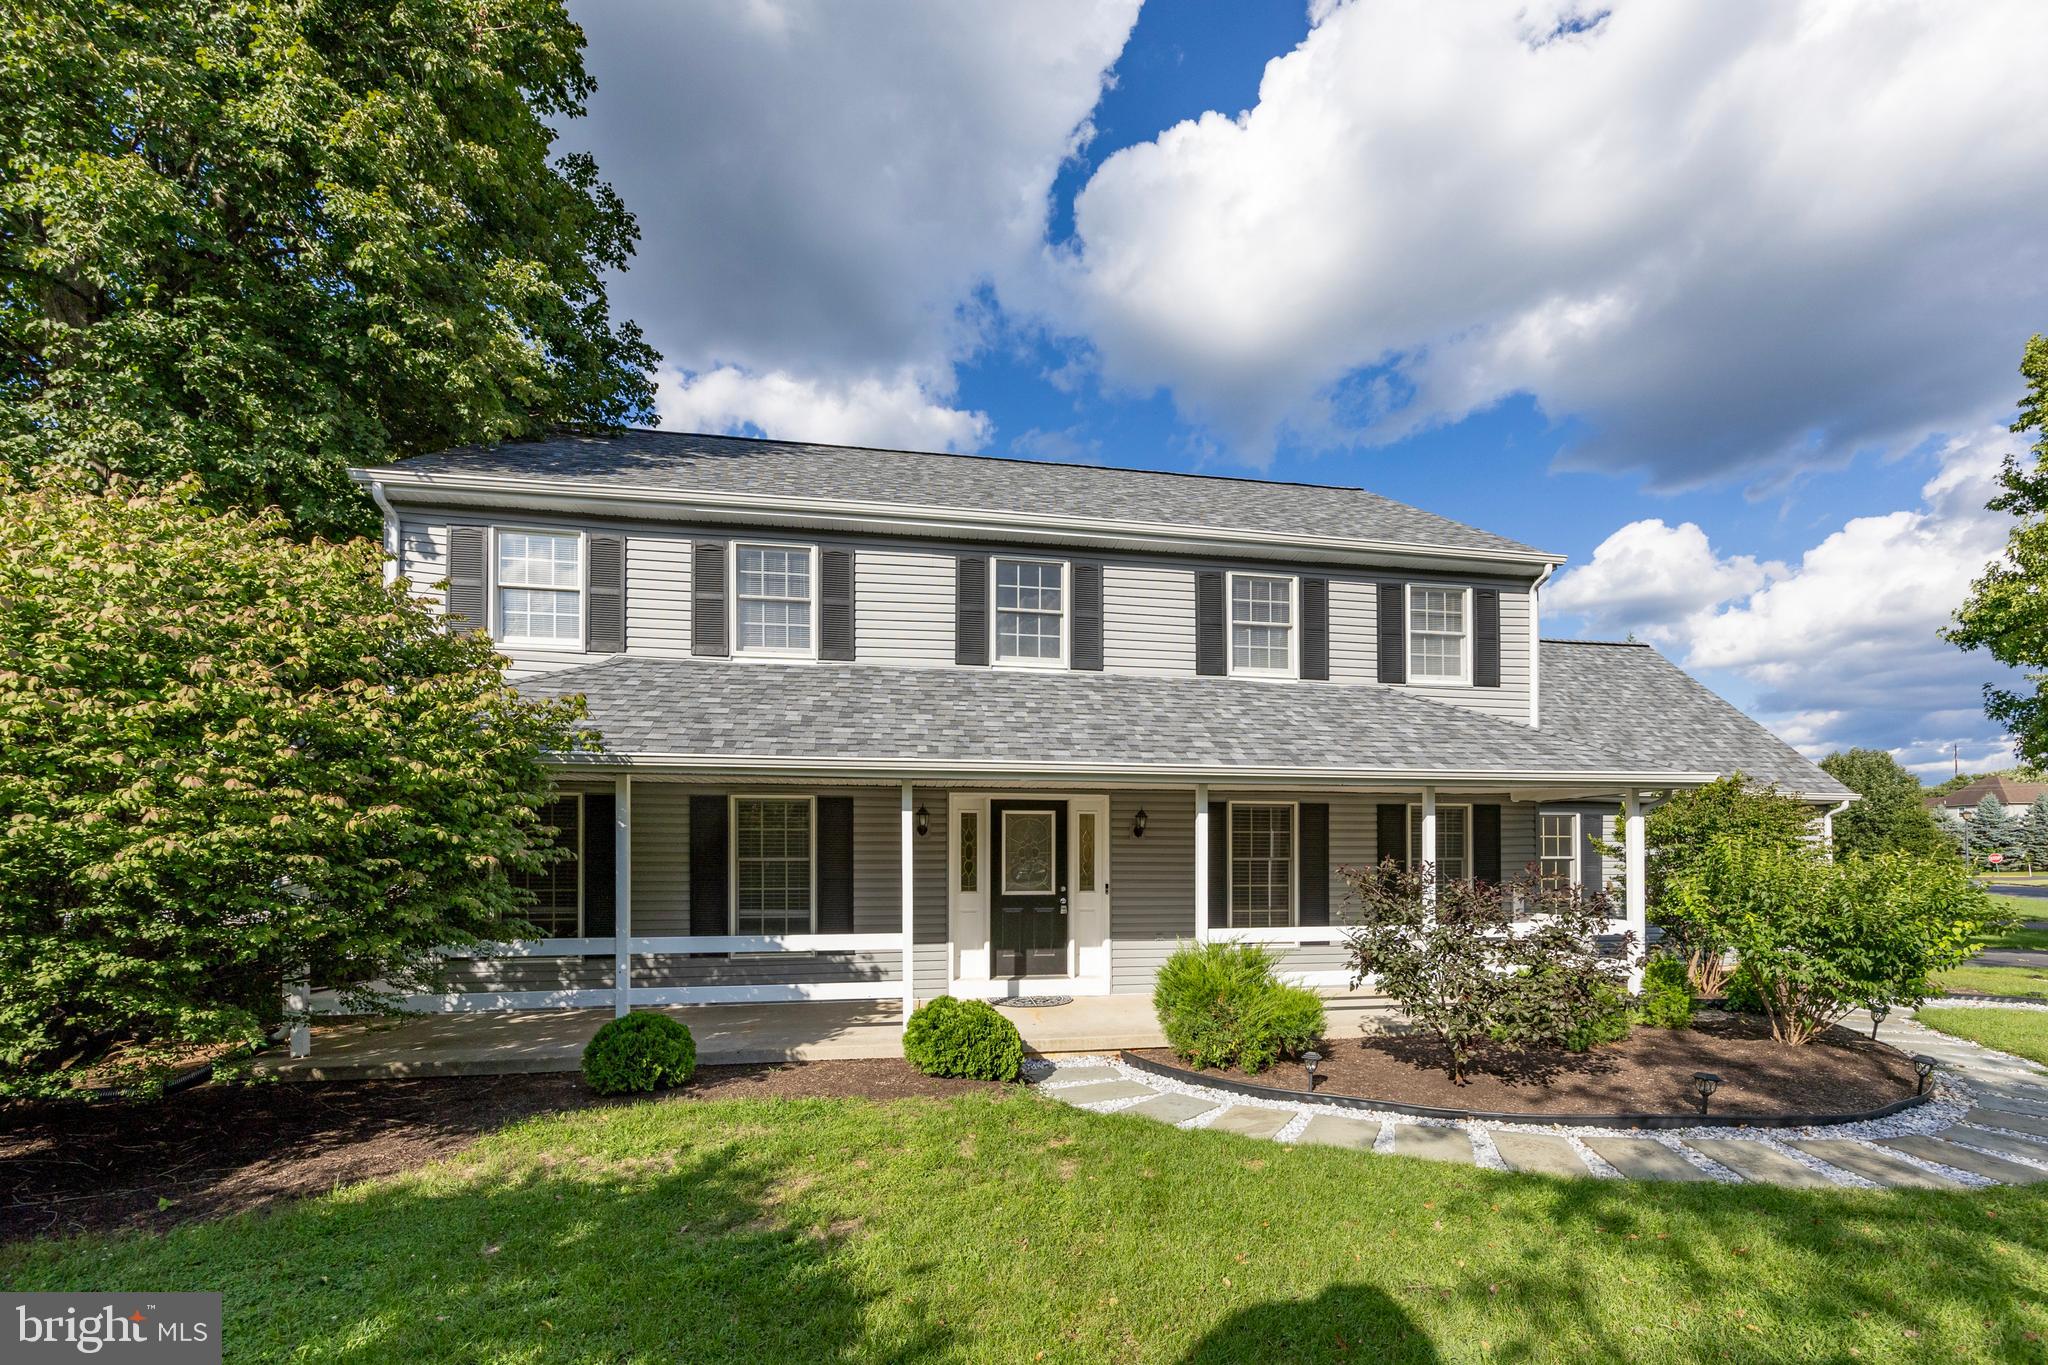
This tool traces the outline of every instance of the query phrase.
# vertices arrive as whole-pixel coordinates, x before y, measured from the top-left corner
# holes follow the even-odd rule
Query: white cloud
[[[1783,565],[1762,565],[1752,556],[1719,557],[1712,548],[1704,531],[1691,521],[1672,528],[1659,518],[1632,522],[1607,537],[1586,565],[1567,571],[1547,590],[1547,605],[1584,619],[1596,633],[1623,634],[1633,631],[1661,644],[1677,640],[1684,624],[1699,613],[1735,597],[1751,594],[1786,572]]]
[[[665,367],[659,378],[658,407],[664,427],[687,431],[736,432],[752,428],[776,438],[901,448],[975,452],[988,438],[992,426],[986,414],[953,409],[933,394],[932,387],[909,373],[888,377],[862,377],[835,382],[810,379],[779,371],[755,375],[729,365],[687,376]]]
[[[1614,0],[1596,24],[1574,0],[1316,4],[1309,38],[1266,67],[1256,107],[1236,118],[1210,113],[1108,157],[1076,201],[1077,250],[1055,262],[1067,295],[1052,307],[1065,328],[1087,338],[1111,384],[1171,390],[1178,405],[1256,458],[1283,427],[1324,442],[1389,439],[1525,392],[1587,433],[1570,458],[1599,468],[1643,468],[1659,486],[1678,487],[1733,473],[1785,473],[1975,425],[2010,400],[2012,359],[2048,301],[2048,121],[2015,116],[2014,92],[2036,88],[2048,56],[2048,5],[2022,0],[1950,5],[1931,0]]]

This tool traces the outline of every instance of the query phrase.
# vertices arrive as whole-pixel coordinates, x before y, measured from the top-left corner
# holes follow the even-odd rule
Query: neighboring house
[[[2048,793],[2048,784],[2022,782],[2009,777],[1993,775],[1977,779],[1950,793],[1929,796],[1923,801],[1929,810],[1946,809],[1954,812],[1966,819],[1971,818],[1985,795],[1993,796],[2004,806],[2006,815],[2015,818],[2026,814],[2037,798]]]
[[[1343,986],[1344,868],[1391,859],[1435,864],[1442,877],[1507,878],[1528,869],[1594,887],[1625,883],[1626,923],[1642,936],[1641,813],[1662,794],[1740,769],[1832,808],[1849,790],[1644,645],[1538,640],[1539,590],[1562,558],[1357,489],[984,458],[636,431],[448,453],[355,472],[384,509],[392,572],[498,642],[529,693],[583,693],[606,752],[564,759],[557,822],[577,854],[546,877],[534,916],[554,937],[463,963],[440,1009],[835,999],[1145,992],[1176,943],[1227,936],[1285,945],[1288,970],[1313,985]],[[1604,861],[1595,840],[1623,841],[1631,857]]]

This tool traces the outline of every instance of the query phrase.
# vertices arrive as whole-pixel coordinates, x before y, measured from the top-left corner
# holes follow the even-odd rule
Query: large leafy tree
[[[1945,636],[1965,649],[1985,649],[2000,662],[2025,670],[2032,690],[2022,691],[1986,685],[1986,714],[2010,733],[2020,754],[2029,765],[2048,765],[2048,337],[2036,334],[2025,347],[2021,369],[2026,388],[2011,430],[2035,436],[2027,456],[2008,456],[1999,479],[2003,491],[1989,502],[1990,509],[2012,513],[2019,520],[2009,535],[2005,554],[1980,575]]]
[[[430,449],[648,417],[654,354],[633,324],[611,319],[602,275],[627,265],[636,225],[588,155],[555,153],[555,131],[594,90],[581,61],[582,35],[559,0],[166,0],[22,0],[0,25],[0,437],[0,463],[21,475],[60,465],[168,481],[196,472],[216,505],[281,506],[304,530],[364,530],[371,512],[343,471]]]
[[[282,985],[305,965],[318,982],[422,982],[432,976],[433,948],[517,930],[523,898],[506,874],[541,867],[548,844],[534,811],[551,787],[543,752],[577,748],[580,702],[523,699],[506,685],[488,639],[443,631],[431,613],[381,577],[375,543],[294,540],[282,516],[207,512],[186,489],[134,497],[118,483],[104,497],[11,487],[0,477],[0,1095],[53,1089],[109,1046],[255,1041],[282,1018]]]
[[[1833,831],[1837,852],[1847,855],[1866,855],[1887,852],[1932,854],[1943,850],[1942,836],[1924,803],[1926,794],[1920,784],[1889,752],[1859,748],[1828,755],[1819,766],[1862,798],[1833,817]]]

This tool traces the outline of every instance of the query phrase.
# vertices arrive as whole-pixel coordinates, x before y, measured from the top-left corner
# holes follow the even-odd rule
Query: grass
[[[1985,1046],[2048,1065],[2048,1011],[2025,1009],[2002,1010],[1984,1007],[1951,1007],[1925,1006],[1915,1012],[1918,1021],[1938,1031],[1977,1042]]]
[[[15,1291],[127,1286],[224,1290],[228,1359],[376,1362],[552,1360],[1423,1361],[2039,1359],[2048,1328],[2048,1191],[2007,1188],[1974,1193],[1834,1191],[1550,1180],[1325,1148],[1298,1148],[1076,1111],[1022,1091],[937,1101],[655,1102],[525,1121],[422,1173],[342,1190],[274,1213],[139,1235],[0,1248],[0,1281]]]
[[[1997,995],[2039,997],[2048,1000],[2048,969],[2025,967],[1990,967],[1966,965],[1935,974],[1935,983],[1941,991],[1950,993],[1963,992]]]
[[[2033,929],[2017,926],[1985,938],[1983,947],[2022,950],[2048,951],[2048,929]],[[2048,908],[2048,903],[2035,902],[2022,917],[2029,919],[2043,918],[2044,908]],[[2015,898],[1995,897],[1992,899],[2007,903],[2004,908],[2011,909]]]

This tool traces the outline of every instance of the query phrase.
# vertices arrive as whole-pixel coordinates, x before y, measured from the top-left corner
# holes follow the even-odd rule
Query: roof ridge
[[[1582,645],[1608,647],[1631,647],[1655,650],[1649,642],[1637,640],[1619,640],[1552,637],[1539,637],[1539,642],[1549,644]]]

